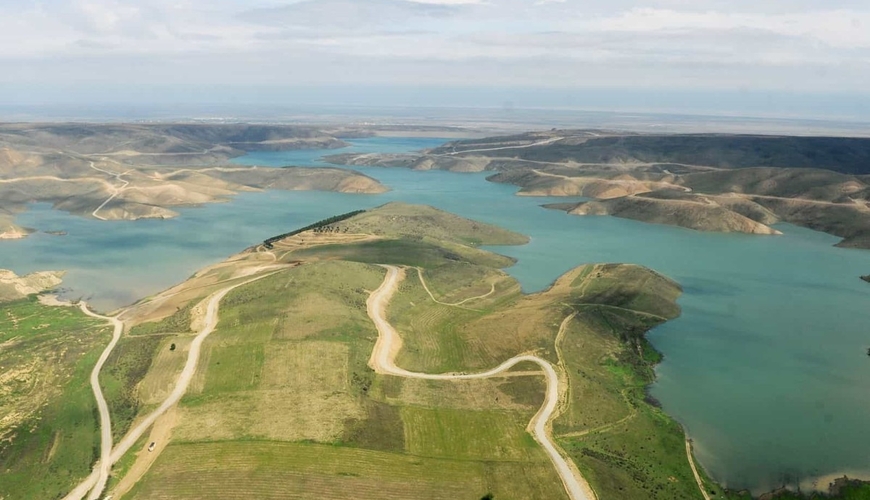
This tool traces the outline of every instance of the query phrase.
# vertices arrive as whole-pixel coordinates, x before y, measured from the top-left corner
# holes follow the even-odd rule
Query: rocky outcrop
[[[64,271],[48,271],[36,272],[21,276],[16,275],[13,271],[0,269],[0,301],[5,301],[14,300],[55,288],[61,284]]]

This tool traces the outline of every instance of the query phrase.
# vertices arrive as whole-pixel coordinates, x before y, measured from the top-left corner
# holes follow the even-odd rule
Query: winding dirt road
[[[114,176],[114,178],[123,184],[120,186],[112,186],[113,193],[100,205],[92,212],[92,216],[98,219],[105,221],[107,219],[99,215],[98,212],[118,195],[130,184],[130,182],[122,179],[121,177],[130,172],[119,173],[113,172],[96,167],[93,161],[89,162],[91,168],[98,171]]]
[[[116,317],[107,317],[91,312],[85,302],[80,302],[80,308],[84,314],[99,319],[105,320],[113,324],[114,328],[112,339],[102,353],[91,372],[90,383],[98,408],[100,423],[101,441],[100,458],[94,468],[95,479],[92,491],[90,485],[81,484],[67,496],[76,495],[75,498],[82,498],[91,489],[89,500],[96,500],[106,485],[111,467],[112,435],[110,413],[99,382],[99,374],[103,366],[119,340],[125,325]]]
[[[491,289],[488,293],[467,298],[458,302],[452,303],[446,303],[437,299],[431,291],[428,286],[423,275],[423,269],[418,267],[417,272],[420,281],[425,290],[432,300],[437,303],[442,305],[456,307],[460,307],[464,304],[471,301],[481,299],[487,297],[495,292],[495,283],[491,283]]]
[[[513,357],[495,368],[484,372],[469,374],[457,373],[449,374],[431,374],[412,372],[395,366],[395,358],[401,347],[401,338],[396,330],[386,319],[386,308],[405,275],[397,267],[386,265],[387,273],[382,285],[371,294],[367,302],[367,312],[377,328],[379,335],[369,362],[370,367],[378,373],[403,377],[432,380],[463,380],[487,378],[499,375],[521,362],[531,362],[541,366],[547,381],[546,401],[529,423],[528,429],[536,440],[544,449],[553,463],[571,500],[597,500],[596,496],[573,463],[564,457],[551,438],[550,423],[556,412],[559,400],[559,377],[551,364],[541,358],[531,355],[521,355]]]
[[[103,454],[98,468],[65,497],[64,500],[81,500],[90,491],[89,500],[99,498],[105,486],[109,468],[124,455],[152,425],[155,420],[175,405],[185,393],[196,370],[202,344],[217,326],[218,320],[219,303],[229,292],[238,287],[272,275],[275,271],[232,285],[213,294],[207,304],[204,326],[191,343],[186,363],[173,390],[160,406],[131,429],[107,455],[105,451],[107,427],[109,432],[108,443],[111,448],[111,430],[108,420],[108,411],[96,378],[105,359],[101,356],[100,361],[94,369],[91,380],[98,403],[102,400],[101,411],[101,423],[106,423],[101,430],[103,434],[102,449]],[[103,353],[106,359],[114,346],[115,338]],[[257,269],[261,271],[271,268],[284,266],[265,266]],[[87,311],[83,306],[83,311],[92,316],[103,318]],[[105,421],[102,412],[104,407],[106,411]],[[105,469],[105,478],[102,476]],[[108,455],[108,460],[104,459]]]

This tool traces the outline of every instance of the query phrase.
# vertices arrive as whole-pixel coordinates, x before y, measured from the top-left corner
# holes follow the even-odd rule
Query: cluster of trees
[[[278,235],[264,240],[263,245],[268,249],[273,248],[273,243],[282,239],[307,231],[312,230],[316,231],[327,226],[350,218],[365,212],[365,210],[358,210],[327,218],[291,232]]]

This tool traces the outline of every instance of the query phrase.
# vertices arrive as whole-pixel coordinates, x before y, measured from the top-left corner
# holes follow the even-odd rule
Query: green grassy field
[[[246,442],[175,444],[166,450],[149,475],[160,479],[141,482],[133,492],[134,498],[153,499],[171,498],[182,499],[244,498],[303,499],[317,498],[343,500],[348,498],[377,500],[400,499],[478,499],[490,492],[497,498],[544,498],[559,500],[565,496],[548,484],[552,481],[559,482],[549,470],[551,466],[542,463],[486,462],[424,458],[411,455],[307,443]],[[545,478],[550,481],[530,484],[529,477]]]
[[[428,238],[443,243],[452,243],[470,246],[489,245],[516,245],[528,243],[528,237],[499,227],[467,219],[432,207],[392,202],[337,224],[341,229],[351,233],[369,234],[389,237]]]
[[[0,387],[0,435],[0,497],[7,500],[59,497],[89,473],[96,458],[99,442],[96,407],[88,380],[92,368],[110,337],[110,331],[103,322],[87,317],[74,307],[50,307],[39,304],[34,297],[0,305]]]
[[[126,433],[139,410],[141,402],[137,388],[139,383],[150,368],[157,349],[161,342],[160,337],[128,337],[121,339],[107,360],[101,373],[100,382],[110,410],[112,426],[113,438],[116,442]]]
[[[305,259],[317,258],[324,259],[338,259],[366,263],[389,264],[430,268],[450,262],[468,261],[486,266],[499,268],[511,266],[514,262],[512,259],[486,251],[455,245],[440,245],[427,239],[414,240],[410,239],[387,239],[362,243],[326,245],[297,251],[293,253],[294,258]]]

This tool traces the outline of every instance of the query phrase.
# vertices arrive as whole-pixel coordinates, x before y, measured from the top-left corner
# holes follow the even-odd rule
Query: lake
[[[528,245],[492,249],[519,260],[509,271],[528,293],[543,289],[563,272],[584,262],[628,262],[648,266],[678,281],[684,288],[681,317],[655,329],[649,338],[665,356],[651,391],[666,411],[684,424],[695,442],[696,456],[713,476],[729,487],[766,491],[795,480],[846,472],[870,478],[870,433],[865,430],[870,414],[870,313],[870,286],[857,277],[870,271],[870,251],[834,248],[838,238],[787,224],[777,225],[783,236],[706,233],[609,217],[579,217],[539,207],[554,198],[515,197],[516,187],[486,182],[486,175],[367,167],[352,167],[385,183],[392,191],[378,195],[274,191],[238,194],[231,202],[181,209],[178,219],[105,222],[72,216],[39,203],[17,218],[18,225],[69,232],[64,237],[38,233],[18,241],[0,241],[0,266],[20,273],[50,269],[67,269],[67,296],[86,297],[98,308],[111,310],[180,282],[196,270],[269,237],[329,216],[394,201],[426,204],[523,233],[533,238]],[[327,151],[258,152],[236,159],[237,164],[321,166],[320,155],[341,152],[403,152],[440,145],[444,140],[427,138],[371,138],[350,140],[351,148]]]

